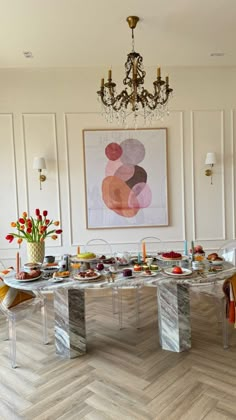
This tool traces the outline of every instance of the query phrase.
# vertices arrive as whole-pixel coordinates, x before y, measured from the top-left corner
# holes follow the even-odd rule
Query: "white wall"
[[[183,249],[184,238],[200,243],[207,249],[217,249],[224,241],[235,237],[235,144],[236,72],[235,68],[226,69],[214,68],[177,68],[168,70],[175,97],[170,104],[171,115],[163,122],[158,122],[152,127],[168,127],[168,171],[169,227],[92,230],[86,230],[82,130],[86,128],[112,129],[100,115],[96,95],[101,79],[106,73],[105,69],[55,70],[0,70],[0,144],[1,148],[0,185],[1,208],[0,227],[0,258],[7,264],[13,264],[18,249],[15,241],[9,245],[4,236],[11,231],[10,222],[15,220],[24,210],[33,213],[35,208],[48,209],[51,217],[62,221],[63,235],[56,243],[48,238],[46,242],[46,254],[76,253],[77,245],[84,245],[90,238],[101,237],[124,249],[123,243],[133,243],[132,248],[136,248],[135,243],[145,236],[158,236],[164,243],[164,249]],[[47,164],[47,179],[40,192],[37,172],[32,169],[33,156],[44,156]],[[217,164],[214,168],[213,185],[210,185],[210,179],[204,175],[205,169],[204,160],[207,152],[216,152]],[[146,85],[150,90],[152,80],[155,76],[155,69],[147,69]],[[123,80],[123,69],[113,69],[113,79]],[[26,259],[24,243],[20,250],[22,261]]]

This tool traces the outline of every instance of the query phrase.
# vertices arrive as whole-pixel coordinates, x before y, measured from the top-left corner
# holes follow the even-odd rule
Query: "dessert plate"
[[[83,282],[86,282],[98,279],[98,278],[102,276],[101,275],[100,273],[96,273],[96,274],[93,275],[95,276],[87,277],[81,277],[79,274],[77,275],[72,276],[75,278],[73,279],[79,280]]]
[[[153,277],[157,275],[159,271],[160,272],[161,270],[159,269],[154,271],[153,270],[150,274],[144,273],[146,272],[141,272],[140,275],[142,277]]]
[[[165,273],[174,277],[178,277],[187,276],[192,274],[192,270],[188,269],[182,268],[182,273],[180,274],[176,274],[172,272],[172,268],[167,268],[169,269],[165,269],[164,272]]]

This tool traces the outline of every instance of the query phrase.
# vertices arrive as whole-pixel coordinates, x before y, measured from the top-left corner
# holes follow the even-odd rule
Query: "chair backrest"
[[[236,240],[230,240],[232,241],[227,241],[217,252],[220,257],[224,258],[225,261],[229,262],[235,266],[236,266]]]
[[[142,245],[145,241],[146,249],[147,256],[149,254],[154,255],[152,254],[157,254],[158,252],[163,251],[162,246],[162,241],[158,238],[154,236],[149,236],[141,239],[139,243],[139,252],[143,251],[142,250]]]
[[[85,245],[85,252],[94,252],[97,256],[105,255],[106,258],[109,258],[114,255],[113,254],[112,248],[110,243],[107,241],[103,239],[97,238],[96,238],[89,240]]]

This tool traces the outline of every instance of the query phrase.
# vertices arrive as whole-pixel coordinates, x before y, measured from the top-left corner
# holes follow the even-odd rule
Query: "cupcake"
[[[154,264],[150,266],[150,269],[153,271],[157,271],[159,267],[155,264]]]
[[[135,264],[133,268],[134,270],[134,271],[138,272],[142,271],[142,269],[141,265],[137,264]]]
[[[128,277],[132,276],[132,269],[127,269],[129,268],[123,270],[123,277]]]

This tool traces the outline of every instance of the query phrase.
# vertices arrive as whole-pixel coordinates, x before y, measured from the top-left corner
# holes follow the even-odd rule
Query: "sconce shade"
[[[41,157],[35,157],[33,163],[33,169],[42,170],[42,169],[46,169],[46,166],[45,159]]]
[[[206,156],[205,163],[207,165],[212,165],[216,164],[216,154],[213,152],[209,152],[209,154],[208,152]]]

